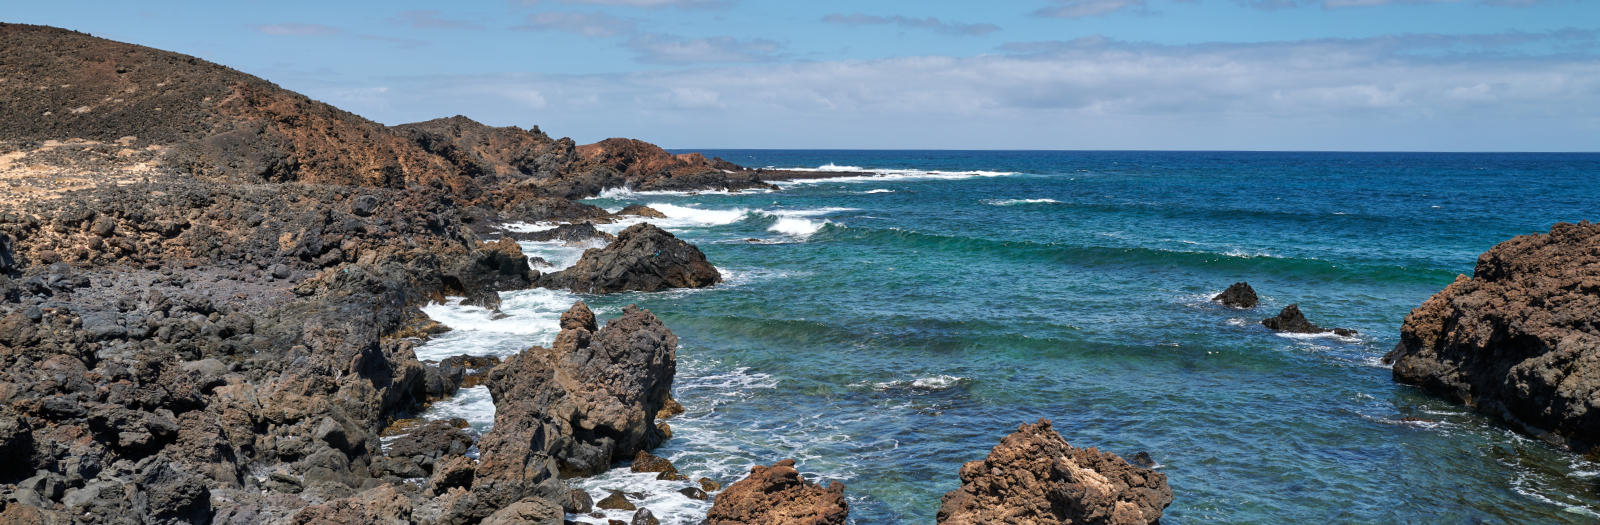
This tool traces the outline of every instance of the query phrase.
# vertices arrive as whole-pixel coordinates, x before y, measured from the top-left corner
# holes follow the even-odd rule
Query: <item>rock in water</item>
[[[1326,329],[1310,323],[1298,308],[1297,304],[1291,304],[1283,309],[1278,316],[1262,320],[1261,324],[1272,330],[1281,332],[1315,334],[1332,332],[1338,335],[1347,337],[1357,335],[1356,331],[1342,328]]]
[[[712,508],[708,513],[706,522],[712,525],[843,525],[848,517],[848,504],[843,495],[845,485],[833,481],[825,488],[803,479],[794,467],[794,459],[780,461],[771,467],[757,465],[752,467],[750,476],[731,485],[716,497]]]
[[[937,515],[938,524],[963,525],[1005,523],[1049,525],[1074,524],[1140,525],[1157,523],[1174,496],[1164,474],[1132,465],[1115,454],[1073,447],[1052,429],[1049,420],[1041,419],[1034,425],[1022,425],[993,449],[985,459],[966,463],[960,468],[961,487],[946,494]]]
[[[1258,303],[1258,299],[1257,295],[1251,286],[1245,282],[1237,282],[1229,287],[1223,292],[1212,299],[1232,308],[1238,308],[1245,309],[1254,308]]]
[[[650,207],[638,204],[634,204],[625,207],[612,215],[617,217],[630,216],[635,216],[649,218],[657,218],[664,219],[668,217],[663,213]]]
[[[578,224],[562,224],[552,229],[527,233],[511,232],[506,234],[519,241],[538,242],[560,241],[570,245],[583,243],[594,240],[609,242],[614,241],[615,237],[597,229],[589,221]]]
[[[625,291],[655,291],[670,288],[698,288],[710,286],[722,281],[721,275],[698,248],[649,223],[642,223],[630,227],[619,233],[615,241],[603,249],[587,249],[577,264],[565,270],[541,275],[537,283],[539,287],[569,290],[582,293],[609,293]]]
[[[1600,224],[1579,224],[1557,223],[1548,234],[1520,236],[1496,245],[1480,257],[1471,279],[1462,276],[1407,315],[1401,330],[1401,341],[1383,360],[1393,365],[1393,378],[1493,414],[1530,433],[1582,452],[1600,443],[1600,321]]]

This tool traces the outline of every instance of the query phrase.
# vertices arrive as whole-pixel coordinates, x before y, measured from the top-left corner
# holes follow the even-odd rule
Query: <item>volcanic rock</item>
[[[670,288],[702,288],[721,282],[721,275],[698,248],[649,223],[641,223],[623,230],[611,244],[602,249],[588,249],[574,266],[562,271],[539,275],[536,286],[584,293],[611,293],[625,291],[655,291]]]
[[[960,525],[1002,523],[1053,525],[1062,524],[1095,524],[1140,525],[1157,523],[1174,497],[1164,474],[1132,465],[1116,455],[1093,448],[1081,449],[1073,447],[1052,429],[1049,421],[1041,418],[1036,425],[1022,425],[993,449],[985,459],[966,463],[960,468],[961,487],[946,494],[937,515],[938,524]]]
[[[620,492],[613,492],[608,496],[603,498],[594,505],[598,508],[612,510],[636,510],[637,507],[632,503]]]
[[[1531,434],[1578,451],[1592,450],[1600,439],[1600,339],[1600,225],[1556,223],[1547,234],[1519,236],[1498,244],[1480,256],[1472,277],[1460,276],[1405,317],[1399,345],[1382,359],[1393,366],[1393,379],[1488,412]]]
[[[844,484],[834,481],[825,488],[803,479],[794,467],[795,461],[787,458],[770,467],[759,465],[753,466],[748,477],[733,484],[715,498],[706,520],[711,525],[843,525],[848,518],[848,503],[843,496]]]
[[[1278,316],[1265,319],[1260,323],[1272,330],[1280,332],[1314,334],[1333,332],[1337,335],[1347,337],[1357,335],[1356,331],[1342,328],[1326,329],[1310,323],[1298,308],[1297,304],[1291,304],[1283,309]]]
[[[614,241],[617,237],[596,229],[592,223],[586,222],[577,224],[563,224],[552,229],[534,232],[511,232],[506,235],[519,241],[540,242],[559,241],[571,245],[583,244],[593,241],[603,241],[607,243]]]
[[[1251,286],[1245,282],[1237,282],[1229,287],[1223,292],[1212,299],[1232,308],[1248,309],[1253,308],[1258,304],[1258,299],[1257,295]]]

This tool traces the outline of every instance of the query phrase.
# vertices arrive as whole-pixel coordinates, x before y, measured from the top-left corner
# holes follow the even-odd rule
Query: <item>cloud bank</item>
[[[999,26],[987,23],[968,24],[958,23],[945,23],[934,17],[919,19],[896,15],[887,17],[868,15],[857,13],[846,15],[839,13],[834,13],[823,16],[823,23],[847,25],[894,25],[922,29],[928,29],[940,33],[956,35],[981,36],[1000,30]]]

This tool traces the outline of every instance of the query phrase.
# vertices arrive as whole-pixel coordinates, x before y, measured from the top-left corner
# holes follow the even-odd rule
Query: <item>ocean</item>
[[[695,150],[746,166],[872,172],[878,176],[784,182],[781,191],[689,194],[613,190],[587,202],[613,210],[639,202],[670,216],[650,221],[699,246],[727,280],[716,288],[597,296],[538,289],[504,294],[503,320],[472,306],[434,305],[426,313],[454,329],[420,348],[423,360],[465,353],[506,355],[554,341],[560,313],[581,299],[607,320],[631,302],[653,311],[681,338],[674,394],[688,412],[668,421],[676,435],[658,451],[691,478],[709,477],[727,484],[747,476],[749,467],[792,457],[809,479],[845,482],[853,524],[932,524],[943,494],[959,486],[959,466],[982,457],[1018,425],[1047,417],[1072,445],[1154,457],[1176,495],[1163,523],[1593,523],[1600,519],[1600,464],[1510,431],[1496,420],[1392,381],[1379,358],[1396,345],[1404,316],[1462,273],[1470,275],[1479,254],[1513,236],[1545,231],[1556,221],[1600,220],[1600,154],[1267,153],[1251,152],[1047,152]],[[606,488],[650,493],[644,505],[669,524],[697,524],[710,505],[674,492],[687,482],[662,482],[621,469],[572,483],[602,497]],[[1358,337],[1279,335],[1258,323],[1294,303],[1317,325],[1356,329]],[[481,386],[434,405],[429,417],[465,417],[481,430],[492,424],[493,406]],[[1257,310],[1231,310],[1208,300],[1235,281],[1248,281],[1262,296]],[[524,250],[562,267],[576,261],[584,247],[523,242]]]

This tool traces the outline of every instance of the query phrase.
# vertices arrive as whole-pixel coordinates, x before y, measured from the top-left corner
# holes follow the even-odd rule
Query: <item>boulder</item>
[[[1261,324],[1272,330],[1279,332],[1314,334],[1327,333],[1331,332],[1337,335],[1347,337],[1357,335],[1356,331],[1342,328],[1326,329],[1310,323],[1298,308],[1297,304],[1291,304],[1283,309],[1278,316],[1262,320]]]
[[[937,515],[937,524],[974,525],[993,523],[1052,525],[1140,525],[1157,523],[1174,497],[1164,474],[1130,464],[1119,456],[1093,448],[1083,449],[1073,447],[1052,429],[1049,421],[1041,418],[1035,425],[1022,425],[992,450],[985,459],[966,463],[960,470],[961,486],[945,495]]]
[[[1600,442],[1600,320],[1600,225],[1557,223],[1545,234],[1519,236],[1497,245],[1480,256],[1471,278],[1461,276],[1410,313],[1402,325],[1399,344],[1382,360],[1393,365],[1393,378],[1501,418],[1515,428],[1580,452],[1591,450]]]
[[[1212,299],[1232,308],[1247,309],[1254,308],[1258,303],[1258,298],[1256,293],[1248,283],[1244,282],[1237,282]]]
[[[845,486],[835,481],[825,488],[802,478],[794,466],[794,460],[783,460],[770,467],[759,465],[753,466],[748,477],[733,484],[716,497],[705,521],[710,525],[840,525],[846,523],[849,508],[843,494]]]
[[[561,525],[565,516],[564,510],[559,506],[543,499],[529,498],[518,502],[499,510],[482,521],[482,525]]]
[[[541,274],[535,284],[539,287],[570,290],[581,293],[611,293],[625,291],[654,291],[671,288],[698,288],[710,286],[722,281],[721,275],[698,248],[649,223],[641,223],[623,230],[612,243],[602,249],[587,249],[577,263],[564,271]]]
[[[507,232],[507,236],[518,241],[539,242],[547,242],[556,241],[571,245],[578,245],[594,241],[611,242],[615,240],[615,236],[599,230],[590,221],[577,224],[562,224],[552,229],[534,232]]]

